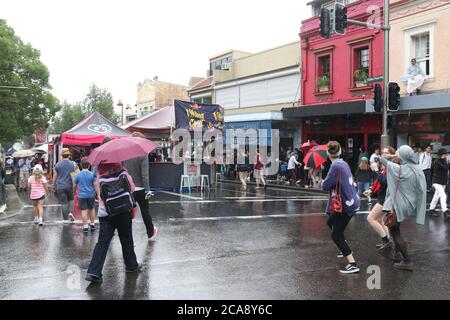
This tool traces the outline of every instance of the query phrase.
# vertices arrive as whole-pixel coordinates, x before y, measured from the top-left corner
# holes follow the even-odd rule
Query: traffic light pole
[[[384,104],[382,116],[382,126],[381,145],[382,149],[390,144],[388,132],[387,127],[389,96],[389,36],[390,32],[389,17],[389,0],[384,0],[384,24],[380,25],[359,21],[357,20],[347,19],[347,24],[351,24],[384,30],[384,74],[383,78],[384,82]]]
[[[382,126],[381,147],[383,148],[387,147],[390,143],[389,138],[387,127],[389,96],[389,40],[390,30],[389,21],[390,19],[389,0],[384,0],[384,62],[384,105],[382,117]]]

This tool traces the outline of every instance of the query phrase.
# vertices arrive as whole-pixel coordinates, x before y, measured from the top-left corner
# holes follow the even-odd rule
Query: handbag
[[[386,226],[389,228],[395,227],[399,225],[397,218],[397,215],[395,210],[394,203],[395,203],[399,187],[400,182],[401,170],[401,166],[400,166],[398,179],[396,189],[393,200],[393,208],[385,215],[384,222],[385,226]]]
[[[332,194],[330,204],[330,209],[333,215],[339,215],[343,213],[343,206],[342,199],[340,193],[341,186],[340,179],[340,171],[338,174],[338,178],[337,180],[335,189]]]

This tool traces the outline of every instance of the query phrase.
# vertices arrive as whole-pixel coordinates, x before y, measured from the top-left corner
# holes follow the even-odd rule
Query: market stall
[[[200,175],[208,175],[210,183],[214,173],[214,168],[206,163],[189,163],[177,164],[172,162],[171,151],[173,147],[172,136],[172,132],[177,129],[184,129],[188,130],[192,133],[194,129],[199,129],[205,131],[211,128],[223,130],[223,108],[217,105],[205,104],[198,104],[190,102],[175,100],[174,105],[163,108],[141,118],[135,120],[121,127],[131,132],[138,131],[142,133],[147,137],[159,143],[162,147],[161,151],[164,156],[164,160],[157,156],[150,155],[149,170],[149,179],[151,188],[154,190],[162,189],[176,191],[180,189],[181,175],[188,175],[192,187],[200,187]],[[192,144],[190,154],[195,150]]]
[[[124,130],[110,121],[100,113],[95,112],[70,129],[65,132],[59,137],[55,139],[52,150],[50,154],[50,159],[49,168],[53,168],[55,164],[59,161],[62,148],[69,148],[71,152],[71,160],[72,160],[79,164],[81,158],[88,156],[94,148],[102,144],[106,136],[108,136],[114,139],[132,135],[129,131]],[[78,210],[76,206],[73,211],[76,217],[78,213]],[[50,170],[50,174],[52,174],[54,170]],[[77,196],[75,193],[75,200]]]

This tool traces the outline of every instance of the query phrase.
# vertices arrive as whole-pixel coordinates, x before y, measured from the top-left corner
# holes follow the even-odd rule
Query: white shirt
[[[299,165],[301,164],[297,161],[295,156],[294,155],[290,157],[288,164],[288,170],[295,169],[296,164],[297,165]]]
[[[373,153],[370,158],[370,163],[372,163],[376,161],[376,159],[380,157],[381,156],[375,153]]]
[[[424,152],[419,154],[419,163],[421,167],[422,170],[431,169],[432,163],[432,158],[430,153],[429,153]]]

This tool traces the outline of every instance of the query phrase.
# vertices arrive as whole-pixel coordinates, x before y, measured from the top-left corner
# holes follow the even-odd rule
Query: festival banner
[[[191,131],[197,129],[201,129],[204,131],[211,129],[215,129],[223,131],[224,111],[220,105],[212,104],[202,104],[177,100],[176,99],[174,104],[175,108],[175,121],[177,129],[186,129]]]

